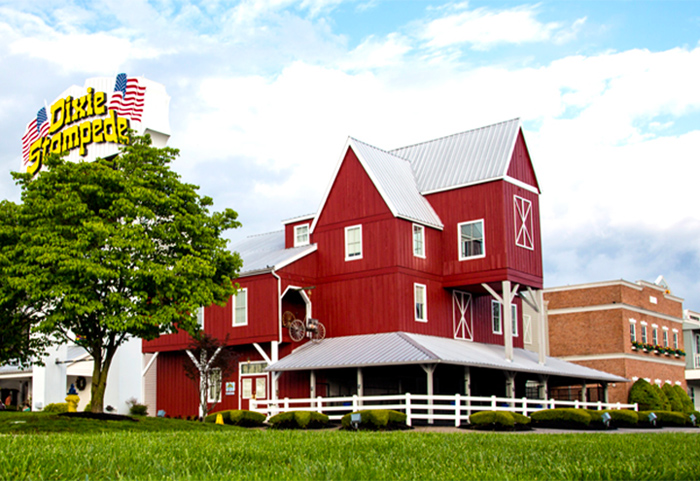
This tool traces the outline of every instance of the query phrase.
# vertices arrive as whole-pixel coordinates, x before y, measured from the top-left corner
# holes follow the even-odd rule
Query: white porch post
[[[281,372],[272,372],[271,375],[272,386],[271,387],[271,393],[272,401],[276,402],[278,399],[279,392],[278,385],[278,380]],[[279,360],[279,341],[271,341],[271,360],[273,364]]]
[[[511,282],[505,279],[502,283],[502,296],[497,294],[488,284],[482,282],[482,286],[502,305],[502,316],[504,340],[505,356],[506,360],[513,362],[513,342],[512,319],[512,314],[511,307],[512,301],[519,288],[519,284],[517,284],[511,289]]]
[[[432,406],[433,402],[432,397],[434,392],[433,381],[433,374],[436,368],[437,364],[422,364],[421,367],[426,372],[427,378],[427,395],[429,396],[428,403],[429,406]],[[433,409],[429,407],[428,412],[429,416],[428,421],[429,424],[433,424],[433,419],[430,417],[433,413]]]
[[[539,397],[540,399],[547,400],[549,396],[548,395],[548,375],[539,375]]]
[[[603,382],[601,383],[603,390],[603,402],[605,403],[609,403],[609,394],[608,387],[609,387],[607,382]]]
[[[587,402],[587,396],[586,381],[584,380],[582,384],[581,399],[582,402]]]
[[[471,384],[470,367],[468,366],[464,366],[464,390],[467,397],[467,414],[470,415],[471,413],[471,387],[470,382]]]
[[[357,370],[357,395],[359,398],[359,404],[361,407],[363,403],[362,398],[364,395],[363,377],[363,373],[362,368],[358,367]]]
[[[316,378],[315,371],[311,369],[310,374],[310,398],[313,399],[316,397]],[[315,401],[312,401],[310,405],[314,406]]]
[[[504,371],[504,375],[506,376],[506,398],[515,398],[516,394],[515,389],[515,379],[516,373],[511,371]]]

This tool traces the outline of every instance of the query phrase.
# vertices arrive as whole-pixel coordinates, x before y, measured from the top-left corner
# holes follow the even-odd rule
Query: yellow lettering
[[[49,129],[49,133],[52,134],[56,132],[61,129],[64,125],[65,120],[65,116],[64,99],[60,99],[51,106],[51,124]]]
[[[108,118],[104,119],[104,133],[105,141],[114,143],[118,143],[117,127],[116,118],[116,112],[112,109]]]
[[[63,134],[62,132],[58,132],[58,133],[52,136],[51,138],[50,147],[50,152],[58,154],[62,153],[62,138]]]
[[[69,125],[70,124],[74,121],[73,116],[72,105],[73,97],[71,96],[67,96],[64,103],[65,105],[65,125]]]
[[[69,151],[80,146],[80,140],[79,129],[77,124],[66,129],[62,132],[63,136],[62,149],[63,152]]]
[[[86,116],[91,118],[94,114],[94,90],[91,86],[87,90],[86,101],[87,105],[86,106]]]
[[[129,143],[128,134],[129,128],[130,126],[129,119],[122,117],[117,116],[116,119],[117,123],[117,127],[119,138],[119,143],[127,145]]]
[[[103,120],[99,118],[92,121],[92,129],[93,141],[97,143],[102,143],[106,140],[104,139],[103,126]]]
[[[79,127],[80,131],[80,156],[85,156],[87,152],[86,146],[92,142],[92,124],[89,120],[85,122],[81,123]]]
[[[102,115],[106,113],[106,94],[100,91],[96,91],[94,97],[94,115]]]
[[[33,175],[41,169],[42,163],[42,146],[43,138],[40,138],[33,142],[30,148],[30,152],[29,156],[30,160],[30,163],[27,167],[27,172]]]

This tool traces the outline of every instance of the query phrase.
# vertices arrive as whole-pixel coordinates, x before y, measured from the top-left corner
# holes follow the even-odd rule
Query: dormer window
[[[301,225],[294,226],[294,247],[303,246],[310,244],[309,233],[309,224],[303,224]]]
[[[466,222],[458,224],[459,238],[459,260],[465,260],[485,257],[484,219],[481,220]]]

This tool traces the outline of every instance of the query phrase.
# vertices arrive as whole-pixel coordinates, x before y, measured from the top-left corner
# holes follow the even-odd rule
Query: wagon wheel
[[[295,318],[295,315],[290,311],[285,311],[282,316],[282,323],[283,327],[289,327],[291,323]]]
[[[294,341],[299,342],[304,338],[306,331],[304,324],[300,319],[294,319],[289,325],[289,330],[290,338]]]
[[[316,330],[313,334],[312,337],[312,342],[319,342],[325,338],[326,332],[325,326],[320,322],[318,322]]]

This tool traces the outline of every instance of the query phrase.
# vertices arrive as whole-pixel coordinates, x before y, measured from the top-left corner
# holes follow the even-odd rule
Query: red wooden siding
[[[510,164],[508,170],[507,175],[534,187],[539,188],[535,174],[522,132],[520,132],[517,138]]]
[[[504,196],[506,200],[505,205],[505,235],[507,254],[507,263],[514,280],[538,289],[542,287],[543,271],[541,236],[541,228],[539,210],[539,195],[509,183],[503,183]],[[532,235],[534,247],[532,250],[516,245],[516,214],[514,202],[514,196],[518,196],[531,202],[532,230]]]

